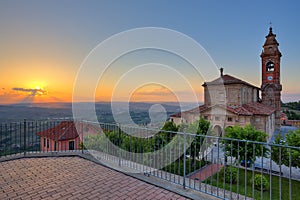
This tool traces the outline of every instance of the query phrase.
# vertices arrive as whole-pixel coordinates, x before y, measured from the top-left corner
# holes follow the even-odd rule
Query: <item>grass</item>
[[[183,171],[184,166],[183,162],[183,158],[179,158],[179,159],[163,168],[162,170],[168,172],[178,175],[183,176]],[[202,160],[202,161],[195,160],[194,164],[193,162],[192,164],[192,160],[187,158],[186,161],[186,175],[190,174],[190,173],[203,167],[207,164],[207,162]]]
[[[285,178],[281,178],[272,174],[272,182],[270,183],[270,189],[265,191],[262,192],[259,190],[254,189],[254,195],[253,193],[252,184],[251,180],[253,175],[251,170],[239,169],[237,183],[233,183],[230,189],[230,183],[225,183],[225,189],[237,193],[251,197],[255,199],[270,199],[270,190],[271,188],[272,194],[272,200],[283,199],[290,199],[290,192],[289,179]],[[224,183],[220,181],[220,176],[223,176],[224,174],[217,173],[212,176],[212,183],[210,177],[203,182],[216,186],[220,188],[224,188]],[[292,187],[292,199],[300,199],[300,181],[293,180],[291,181]],[[266,174],[262,174],[269,180],[270,182],[270,175]],[[281,199],[280,196],[280,180],[281,182]],[[217,178],[219,175],[219,185],[217,182]],[[261,174],[260,172],[254,172],[254,174]],[[246,178],[244,177],[246,173]]]

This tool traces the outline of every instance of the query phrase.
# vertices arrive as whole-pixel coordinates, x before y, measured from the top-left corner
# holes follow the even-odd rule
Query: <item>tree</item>
[[[171,121],[167,121],[162,128],[162,132],[160,132],[160,133],[167,144],[168,143],[171,141],[175,134],[171,132],[176,132],[178,131],[178,127],[175,123]]]
[[[212,133],[212,129],[209,121],[206,120],[201,117],[200,120],[198,120],[191,124],[187,126],[186,132],[196,134],[196,135],[193,139],[189,148],[187,151],[187,152],[190,156],[192,160],[192,165],[194,164],[196,156],[198,158],[201,150],[203,151],[205,149],[201,149],[205,141],[205,135],[209,135]],[[189,138],[186,139],[190,139],[190,136]]]
[[[283,164],[287,166],[297,167],[300,168],[300,131],[299,129],[297,130],[286,134],[286,142],[283,138],[279,133],[277,137],[275,140],[275,145],[271,147],[272,156],[272,160],[276,162],[278,165]],[[286,145],[294,147],[296,148],[287,147],[283,145]]]
[[[225,130],[225,138],[230,138],[222,140],[223,146],[223,150],[225,154],[225,156],[230,156],[235,157],[237,162],[241,162],[242,161],[246,162],[250,161],[250,164],[253,164],[256,156],[260,156],[267,157],[269,151],[264,145],[251,142],[252,141],[262,142],[266,142],[267,140],[266,141],[267,134],[261,131],[257,130],[253,127],[250,125],[246,125],[244,128],[239,126],[227,127]]]
[[[175,123],[171,121],[167,121],[166,123],[165,121],[164,127],[163,125],[162,130],[168,131],[172,131],[177,132],[178,130],[178,128]]]
[[[300,115],[295,113],[294,111],[284,110],[286,111],[283,111],[287,116],[289,120],[300,120]]]

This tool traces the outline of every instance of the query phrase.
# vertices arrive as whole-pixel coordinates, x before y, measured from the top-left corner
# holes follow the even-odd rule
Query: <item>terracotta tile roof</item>
[[[79,136],[78,131],[86,136],[87,135],[96,135],[102,132],[103,131],[99,125],[87,122],[76,122],[76,124],[72,121],[63,121],[59,124],[53,127],[43,131],[36,133],[37,135],[51,139],[59,141],[60,140],[68,140],[77,138]]]
[[[283,112],[280,113],[280,118],[285,119],[287,119],[287,115]]]
[[[171,113],[170,117],[181,118],[181,112],[178,113],[172,114]]]
[[[256,102],[252,102],[252,103],[245,104],[241,106],[237,107],[226,106],[226,110],[227,110],[235,114],[240,115],[248,116],[255,115],[270,115],[275,112],[275,109],[272,108],[261,103]],[[224,105],[223,107],[225,107]]]
[[[255,102],[251,103],[245,104],[244,105],[236,107],[225,105],[220,104],[209,107],[205,105],[200,106],[187,111],[182,112],[185,113],[195,113],[195,114],[204,112],[205,110],[214,108],[215,107],[220,107],[234,114],[243,116],[262,115],[270,115],[275,112],[275,109],[272,108],[263,104]],[[182,114],[183,113],[177,113],[169,116],[172,117],[176,117],[180,118]]]
[[[265,105],[261,103],[256,102],[252,102],[252,103],[245,104],[241,106],[237,107],[226,106],[218,105],[233,113],[239,115],[249,116],[254,115],[270,115],[275,112],[275,109]]]
[[[244,104],[242,107],[249,111],[250,112],[251,112],[255,115],[270,115],[275,112],[275,109],[266,105],[265,105],[261,103],[254,102],[252,103]]]
[[[202,86],[204,87],[208,85],[218,85],[222,84],[226,85],[233,84],[242,84],[259,89],[261,89],[251,84],[239,79],[227,74],[225,75],[224,75],[210,82],[204,82],[204,84]]]
[[[57,140],[57,141],[74,139],[78,137],[79,136],[74,122],[72,121],[62,121],[61,123],[53,127],[43,131],[36,133],[37,135],[48,138],[53,140]]]
[[[218,105],[221,107],[222,107],[228,111],[233,113],[237,115],[250,116],[254,114],[242,106],[236,107],[227,106],[223,105]]]

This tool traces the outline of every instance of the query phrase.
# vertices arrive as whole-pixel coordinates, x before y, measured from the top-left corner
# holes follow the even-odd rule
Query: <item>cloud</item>
[[[168,89],[164,87],[155,87],[157,88],[153,88],[146,90],[144,89],[136,92],[135,94],[137,95],[148,96],[146,95],[155,96],[160,96],[168,94],[169,94],[173,93]]]
[[[12,90],[17,91],[28,93],[31,93],[30,96],[37,96],[46,95],[47,93],[47,91],[42,89],[34,89],[26,88],[22,88],[14,87],[16,88],[12,88]]]

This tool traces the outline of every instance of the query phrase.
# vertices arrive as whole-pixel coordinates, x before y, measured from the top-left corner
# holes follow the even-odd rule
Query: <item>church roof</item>
[[[208,107],[209,106],[203,105],[200,106],[187,111],[176,113],[172,115],[170,115],[170,117],[181,118],[183,112],[184,113],[188,113],[195,114],[199,113],[199,114],[207,110],[217,106],[227,110],[228,111],[234,114],[242,116],[262,115],[268,116],[275,112],[275,109],[261,103],[255,102],[251,103],[245,104],[244,105],[236,107],[225,105],[220,104]]]
[[[204,84],[202,86],[204,87],[208,85],[223,85],[238,84],[242,84],[259,89],[259,88],[251,84],[237,78],[227,74],[222,76],[221,76],[218,78],[210,82],[204,82]]]
[[[242,106],[238,106],[220,105],[215,105],[211,107],[217,106],[221,107],[234,114],[243,116],[262,115],[270,115],[275,112],[275,109],[261,103],[256,102],[252,102],[252,103],[243,104]]]
[[[237,115],[248,116],[254,115],[253,114],[253,113],[246,109],[242,106],[238,107],[225,106],[221,106],[224,108],[228,111],[233,113]]]
[[[254,102],[252,103],[244,104],[242,107],[249,111],[250,112],[251,112],[255,115],[270,115],[275,112],[275,109],[266,105],[262,104],[263,103]]]

